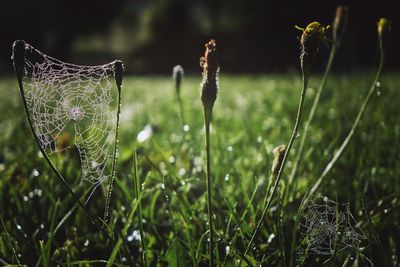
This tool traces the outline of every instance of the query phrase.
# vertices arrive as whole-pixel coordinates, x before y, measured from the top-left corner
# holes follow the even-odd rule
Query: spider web
[[[335,251],[339,251],[348,248],[358,249],[363,241],[366,237],[360,229],[354,230],[357,224],[354,218],[350,212],[348,204],[340,204],[320,195],[317,195],[312,198],[305,207],[303,214],[303,219],[301,225],[301,233],[307,245],[307,252],[311,254],[326,255],[333,255]]]
[[[115,132],[117,125],[117,101],[113,99],[112,82],[114,75],[114,62],[97,66],[82,66],[66,63],[46,55],[28,44],[25,44],[26,54],[24,68],[25,74],[23,80],[26,103],[32,122],[34,131],[43,150],[50,155],[75,147],[78,151],[81,167],[82,179],[94,184],[97,186],[107,179],[114,176],[112,164],[114,157],[113,144],[118,141]]]

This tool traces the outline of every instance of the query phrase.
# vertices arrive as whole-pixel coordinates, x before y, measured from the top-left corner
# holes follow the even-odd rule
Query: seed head
[[[274,158],[272,164],[272,172],[274,176],[277,176],[281,165],[283,160],[284,155],[286,151],[286,147],[285,145],[281,145],[273,149]]]
[[[378,29],[378,33],[380,48],[382,53],[384,53],[386,50],[390,40],[391,28],[391,23],[388,19],[384,18],[381,18],[377,23]]]
[[[307,25],[305,29],[297,26],[295,27],[303,32],[300,38],[301,48],[301,53],[300,57],[301,63],[301,67],[305,78],[308,79],[311,70],[312,64],[314,60],[319,49],[320,42],[327,44],[328,40],[326,36],[326,32],[329,26],[324,27],[320,23],[315,21]]]
[[[341,36],[344,32],[346,28],[348,18],[348,14],[349,10],[348,6],[343,5],[339,5],[336,9],[336,15],[332,25],[333,36],[334,42],[338,43],[340,40]]]
[[[216,43],[214,39],[212,39],[207,43],[205,45],[205,51],[204,56],[200,58],[200,65],[203,69],[203,78],[201,86],[202,90],[201,98],[204,108],[206,120],[209,123],[211,120],[212,109],[217,96],[218,86],[219,57],[216,47]]]

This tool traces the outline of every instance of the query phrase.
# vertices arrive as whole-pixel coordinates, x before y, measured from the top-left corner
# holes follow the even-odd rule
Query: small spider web
[[[46,55],[25,42],[25,56],[23,85],[27,109],[31,118],[33,130],[39,141],[41,147],[49,156],[74,147],[79,151],[82,179],[98,186],[105,180],[113,177],[114,146],[117,141],[116,130],[119,104],[113,91],[113,84],[115,72],[114,68],[115,62],[97,66],[82,66],[66,63]]]
[[[348,248],[359,249],[362,242],[366,237],[359,227],[355,230],[357,224],[353,216],[351,215],[348,204],[340,204],[318,194],[308,201],[303,213],[302,224],[301,222],[300,228],[303,239],[307,245],[307,254],[328,255],[333,255],[335,251],[340,251]]]

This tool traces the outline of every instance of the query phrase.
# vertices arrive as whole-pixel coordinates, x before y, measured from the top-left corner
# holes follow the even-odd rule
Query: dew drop
[[[26,203],[29,199],[29,197],[25,195],[24,197],[23,195],[23,199]]]
[[[275,234],[273,232],[269,237],[267,242],[270,243],[271,243],[274,238],[275,238]]]
[[[381,84],[378,80],[376,83],[376,87],[380,87],[381,85]]]
[[[180,168],[178,172],[180,176],[184,176],[186,174],[186,170],[184,168]]]
[[[384,209],[384,213],[387,214],[388,210],[386,209]]]
[[[89,240],[87,238],[84,243],[84,245],[86,248],[89,244]]]
[[[190,129],[189,125],[185,124],[183,127],[183,131],[188,132]]]
[[[296,138],[300,137],[300,133],[298,132],[296,132],[295,137]]]
[[[165,190],[165,184],[163,182],[160,186],[161,189],[164,190]]]
[[[226,180],[224,181],[229,181],[230,177],[230,175],[228,174],[226,174],[224,179]]]
[[[226,246],[225,249],[225,254],[228,255],[230,251],[230,246]]]
[[[228,146],[227,149],[228,152],[232,152],[233,151],[233,147],[232,146]]]
[[[171,164],[175,163],[176,160],[174,156],[171,155],[168,160]]]
[[[38,170],[34,169],[32,173],[32,175],[36,177],[40,175],[38,174],[40,174]]]

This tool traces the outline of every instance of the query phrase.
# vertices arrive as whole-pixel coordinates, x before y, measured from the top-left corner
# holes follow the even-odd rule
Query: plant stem
[[[284,191],[289,192],[291,187],[292,189],[292,184],[294,180],[298,166],[299,166],[302,156],[303,149],[305,145],[308,133],[312,122],[314,118],[315,112],[318,106],[320,99],[321,93],[325,86],[327,78],[330,72],[335,55],[337,50],[338,45],[335,41],[330,52],[329,58],[320,84],[313,102],[313,104],[308,116],[301,138],[298,150],[290,176],[289,176],[287,189]],[[285,201],[286,203],[290,194],[286,193]]]
[[[212,111],[206,107],[204,108],[205,122],[205,127],[206,149],[206,165],[207,187],[207,208],[208,212],[209,234],[209,252],[210,256],[209,267],[213,266],[214,251],[213,250],[214,245],[213,232],[213,226],[212,217],[213,213],[212,210],[211,175],[211,164],[210,141],[210,129],[211,115]]]
[[[141,184],[138,172],[137,150],[135,147],[134,152],[134,180],[135,194],[138,201],[139,201],[137,210],[138,210],[138,221],[141,240],[141,244],[143,251],[143,256],[142,254],[144,265],[148,267],[149,265],[148,259],[147,256],[147,252],[146,248],[144,232],[143,227],[143,221],[142,212],[141,199],[139,200],[139,196],[141,196]]]
[[[181,120],[182,124],[182,130],[183,128],[186,124],[185,119],[183,105],[182,100],[179,94],[177,94],[177,99],[179,107]]]
[[[121,97],[122,77],[122,71],[123,73],[122,66],[122,62],[120,61],[116,61],[114,65],[116,67],[114,67],[116,83],[118,90],[117,114],[116,123],[115,135],[115,139],[113,151],[113,159],[112,164],[111,177],[109,182],[108,191],[106,202],[103,219],[104,223],[107,223],[109,215],[109,210],[114,181],[115,177],[115,170],[116,166],[118,149],[119,137],[119,128],[121,108],[121,103],[122,95]]]
[[[301,118],[305,95],[306,90],[308,82],[308,74],[306,78],[303,72],[303,85],[302,89],[296,118],[295,123],[287,148],[283,157],[282,162],[275,180],[272,190],[266,203],[265,204],[261,217],[258,222],[254,232],[245,250],[244,255],[246,255],[250,249],[253,242],[260,229],[266,214],[271,204],[272,200],[282,176],[283,171],[286,163],[287,157],[290,151],[297,134],[299,123]],[[266,195],[270,194],[267,191]]]

